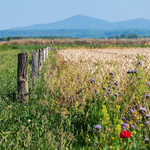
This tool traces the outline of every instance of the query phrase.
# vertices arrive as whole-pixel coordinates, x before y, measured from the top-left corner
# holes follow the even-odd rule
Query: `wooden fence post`
[[[39,53],[39,70],[43,69],[42,68],[42,50],[40,48]]]
[[[42,49],[42,62],[46,61],[45,60],[45,49]]]
[[[38,59],[39,61],[39,52],[32,52],[32,78],[33,80],[39,77],[39,66],[38,61],[39,63]]]
[[[46,49],[46,59],[48,56],[48,46]]]
[[[28,97],[29,99],[28,93],[29,95],[28,91],[29,93],[28,86],[28,69],[29,61],[29,57],[28,53],[19,53],[18,56],[18,63],[17,78],[18,94],[18,99],[21,103],[23,101],[28,102]]]

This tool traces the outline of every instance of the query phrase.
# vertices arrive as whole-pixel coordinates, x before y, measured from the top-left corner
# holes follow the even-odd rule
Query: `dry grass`
[[[78,45],[150,45],[150,38],[142,39],[118,39],[120,40],[113,39],[71,39],[67,38],[61,39],[55,38],[57,39],[36,39],[28,38],[30,39],[15,40],[11,40],[8,42],[0,42],[0,45],[4,45],[2,44],[7,43],[14,45],[51,45],[49,44],[58,45],[73,45],[71,44]]]
[[[129,70],[133,70],[135,67],[136,62],[137,64],[138,58],[139,57],[140,57],[145,60],[142,63],[148,67],[150,68],[150,65],[146,63],[150,61],[150,48],[125,48],[119,49],[121,48],[115,49],[106,48],[104,49],[91,49],[93,50],[87,49],[75,49],[59,50],[58,53],[59,55],[63,56],[63,59],[68,62],[79,64],[87,68],[94,74],[98,68],[99,67],[101,67],[102,72],[105,74],[107,74],[112,71],[113,72],[117,70],[116,75],[117,80],[126,76],[126,72]]]

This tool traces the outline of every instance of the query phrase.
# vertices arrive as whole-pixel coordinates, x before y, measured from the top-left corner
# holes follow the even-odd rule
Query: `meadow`
[[[29,46],[25,45],[4,45],[0,46],[0,149],[41,149],[45,150],[49,149],[74,150],[89,150],[93,149],[104,150],[146,150],[150,149],[150,145],[149,141],[150,137],[150,110],[150,73],[149,54],[150,48],[130,48],[119,46],[103,48],[83,47],[71,48],[68,46],[54,46],[55,49],[62,49],[55,52],[49,52],[49,59],[45,62],[41,72],[41,76],[35,83],[31,78],[31,52],[44,47],[44,45]],[[19,103],[17,100],[17,54],[21,52],[29,52],[29,103]]]

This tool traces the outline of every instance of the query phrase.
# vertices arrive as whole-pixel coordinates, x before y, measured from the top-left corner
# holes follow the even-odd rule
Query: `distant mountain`
[[[19,27],[11,29],[5,30],[0,30],[0,38],[3,37],[25,36],[28,37],[50,36],[65,37],[69,37],[90,38],[99,38],[106,37],[106,38],[113,35],[130,34],[136,34],[140,36],[147,35],[145,36],[150,36],[150,20],[148,20],[141,18],[126,21],[114,22],[110,22],[103,20],[86,16],[81,15],[77,15],[57,22],[46,24],[37,24],[25,27]]]
[[[30,26],[25,27],[13,28],[13,30],[42,30],[59,29],[81,29],[98,30],[112,30],[129,29],[150,29],[150,20],[148,20],[141,18],[126,21],[116,22],[112,23],[104,20],[99,19],[86,16],[81,15],[77,15],[63,20],[61,21],[56,22],[48,24],[37,24]]]

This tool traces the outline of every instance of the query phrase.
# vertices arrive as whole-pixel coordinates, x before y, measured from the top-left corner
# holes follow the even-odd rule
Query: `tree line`
[[[0,38],[0,41],[7,41],[14,40],[19,39],[17,40],[22,39],[30,39],[28,38],[36,39],[40,38],[45,39],[49,39],[64,38],[70,38],[74,39],[76,38],[68,37],[64,37],[50,36],[51,37],[46,36],[32,37],[27,37],[19,36],[15,36],[13,37],[4,37]],[[147,35],[140,36],[136,34],[127,34],[129,35],[125,34],[121,34],[120,36],[118,35],[112,35],[107,37],[109,38],[103,37],[99,38],[102,39],[133,39],[146,38],[150,38],[150,36],[145,36]]]
[[[108,39],[133,39],[146,38],[150,38],[150,36],[148,36],[142,35],[144,36],[139,36],[136,34],[128,34],[130,35],[124,34],[119,35],[121,36],[117,35],[113,35],[108,37]]]

